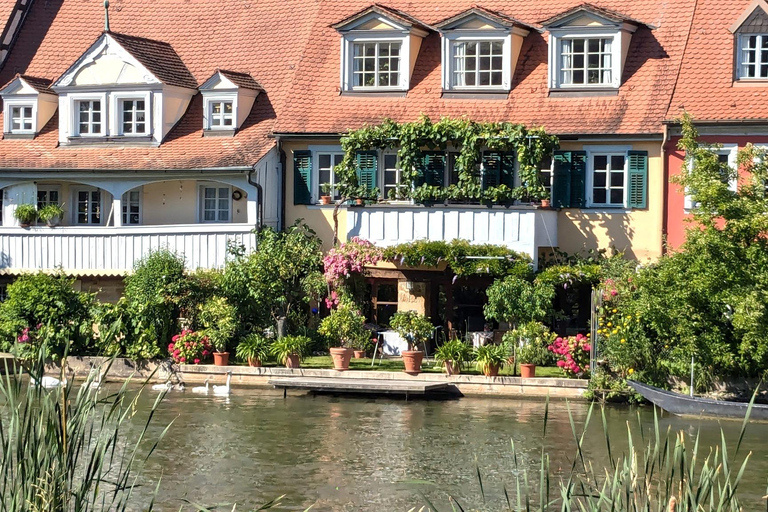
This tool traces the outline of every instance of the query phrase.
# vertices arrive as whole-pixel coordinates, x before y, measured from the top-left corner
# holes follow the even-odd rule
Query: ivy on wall
[[[380,190],[367,185],[360,173],[360,156],[375,150],[397,149],[401,179],[399,186],[394,189],[395,198],[402,199],[410,197],[420,201],[461,200],[485,200],[503,202],[518,199],[534,200],[547,198],[547,192],[539,178],[540,162],[551,154],[558,144],[557,138],[540,128],[527,128],[520,124],[475,122],[465,118],[443,118],[433,123],[428,116],[422,115],[418,121],[401,123],[388,119],[377,125],[369,125],[349,132],[340,139],[345,157],[335,170],[340,194],[345,198],[359,198],[375,200]],[[484,187],[478,167],[483,149],[503,153],[509,152],[516,156],[521,186],[512,188],[507,184],[494,184]],[[446,187],[420,182],[423,178],[421,173],[425,151],[445,151],[449,145],[458,152],[454,163],[459,182]]]

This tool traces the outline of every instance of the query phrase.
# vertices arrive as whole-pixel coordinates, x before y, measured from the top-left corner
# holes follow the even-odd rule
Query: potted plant
[[[56,203],[49,203],[39,210],[38,214],[38,218],[46,223],[50,227],[58,226],[64,214],[63,206]]]
[[[236,349],[236,354],[239,359],[247,362],[250,367],[260,367],[268,358],[270,354],[270,349],[271,341],[261,334],[253,333],[245,337],[238,345]]]
[[[331,190],[331,183],[321,183],[320,188],[322,193],[320,197],[320,201],[322,205],[327,205],[331,204],[331,199],[332,199],[330,194]]]
[[[536,365],[544,365],[550,356],[545,345],[535,341],[527,341],[515,349],[515,360],[519,363],[521,376],[523,378],[531,378],[535,377],[535,369]]]
[[[168,350],[169,354],[176,364],[199,364],[204,361],[211,352],[211,348],[210,340],[202,333],[193,331],[189,329],[184,329],[181,333],[174,335],[171,342],[168,346]]]
[[[507,362],[509,349],[507,345],[503,343],[501,344],[489,344],[478,347],[474,349],[474,353],[477,369],[483,373],[486,377],[495,377]]]
[[[390,320],[390,325],[408,344],[409,350],[401,352],[405,368],[405,373],[415,374],[419,374],[424,354],[423,350],[419,350],[419,347],[424,347],[424,345],[431,335],[434,328],[429,318],[413,311],[399,311],[394,314]]]
[[[38,217],[38,212],[36,206],[32,204],[18,204],[14,211],[14,217],[18,220],[21,227],[24,228],[28,228]]]
[[[511,347],[517,347],[527,343],[534,343],[540,346],[546,347],[553,343],[556,335],[549,330],[547,326],[538,321],[529,321],[518,326],[514,329],[505,333],[503,340]],[[515,364],[515,355],[513,351],[508,362],[511,366]],[[553,357],[549,356],[539,364],[547,364]]]
[[[353,352],[353,359],[361,359],[366,357],[368,350],[375,346],[375,338],[371,339],[371,334],[369,331],[365,330],[359,337],[354,340],[352,344]]]
[[[277,359],[278,363],[282,364],[287,368],[299,368],[301,360],[312,342],[311,339],[305,336],[285,336],[274,341],[271,346],[271,353]]]
[[[345,300],[340,302],[336,309],[332,310],[331,314],[322,320],[318,329],[320,334],[339,341],[339,346],[330,348],[330,352],[334,363],[334,369],[341,371],[348,370],[350,361],[353,355],[352,343],[363,336],[368,336],[364,328],[365,320],[352,302]]]
[[[200,306],[200,320],[205,328],[205,334],[210,340],[214,348],[214,364],[217,366],[227,366],[229,363],[229,353],[227,350],[227,344],[233,337],[237,329],[237,312],[235,308],[226,301],[223,297],[214,296]]]
[[[472,350],[467,344],[457,338],[454,338],[436,349],[435,354],[436,362],[444,364],[447,375],[456,375],[461,373],[461,367],[471,359],[472,355]]]

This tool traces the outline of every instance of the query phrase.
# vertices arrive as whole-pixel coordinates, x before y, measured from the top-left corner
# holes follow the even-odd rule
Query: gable
[[[731,32],[747,33],[768,33],[768,4],[763,1],[754,1],[731,28]]]
[[[368,31],[383,30],[402,30],[402,28],[394,25],[381,18],[371,19],[355,27],[356,30],[364,30]]]
[[[578,11],[562,18],[549,27],[551,28],[589,27],[599,27],[603,26],[616,27],[618,24],[614,21],[586,11]]]

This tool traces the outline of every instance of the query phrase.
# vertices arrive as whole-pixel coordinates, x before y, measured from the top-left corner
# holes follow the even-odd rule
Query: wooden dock
[[[384,380],[345,378],[293,377],[271,378],[268,383],[278,389],[283,389],[285,394],[288,389],[306,390],[313,392],[348,394],[388,395],[415,396],[423,396],[433,393],[450,392],[452,387],[451,383],[410,380]]]

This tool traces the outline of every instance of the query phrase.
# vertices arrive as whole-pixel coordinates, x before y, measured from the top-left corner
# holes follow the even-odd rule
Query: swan
[[[185,383],[180,381],[175,385],[170,388],[171,390],[176,391],[180,391],[182,392],[186,390],[186,386]]]
[[[62,386],[67,387],[67,378],[65,377],[63,381],[53,377],[49,376],[43,376],[40,381],[39,385],[45,389],[52,389],[57,388]],[[32,377],[30,377],[30,386],[37,386],[38,382]]]
[[[230,384],[232,374],[231,370],[227,372],[227,377],[225,385],[213,385],[213,395],[226,396],[231,395]]]
[[[81,385],[84,387],[88,386],[91,389],[98,389],[102,386],[102,381],[105,371],[104,373],[98,372],[96,378],[91,381],[89,384],[87,380]],[[94,370],[92,368],[91,372],[92,374]]]
[[[152,385],[151,388],[154,391],[169,391],[171,390],[173,386],[170,380],[169,380],[165,382],[166,383]]]
[[[197,386],[192,388],[192,392],[195,393],[208,394],[209,390],[209,385],[210,377],[204,381],[205,386]]]

